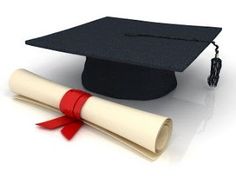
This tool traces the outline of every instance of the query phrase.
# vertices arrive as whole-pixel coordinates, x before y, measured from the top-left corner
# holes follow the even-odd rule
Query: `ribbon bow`
[[[60,102],[59,108],[62,113],[64,113],[64,116],[58,117],[54,119],[36,124],[37,125],[44,128],[49,129],[57,129],[55,128],[63,127],[61,130],[62,135],[69,140],[73,137],[80,128],[81,127],[83,123],[80,116],[81,110],[84,104],[91,95],[90,94],[80,90],[71,89],[65,93]]]

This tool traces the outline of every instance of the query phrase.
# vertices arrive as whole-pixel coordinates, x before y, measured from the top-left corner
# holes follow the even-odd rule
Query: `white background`
[[[28,0],[1,0],[0,5],[0,105],[0,176],[4,177],[13,176],[32,176],[36,177],[51,176],[140,176],[171,176],[228,176],[236,176],[235,168],[236,150],[236,85],[235,81],[236,71],[236,56],[235,45],[236,26],[235,21],[236,13],[234,1],[181,0],[175,1],[139,1],[117,0],[119,1],[87,0],[81,1],[77,0],[73,1],[45,0],[36,1]],[[223,66],[219,86],[215,89],[210,89],[205,82],[210,70],[210,60],[214,55],[214,48],[210,45],[187,70],[182,73],[177,73],[178,86],[176,90],[163,98],[150,101],[130,101],[105,98],[143,110],[171,117],[174,122],[174,128],[173,135],[168,148],[156,161],[152,162],[138,155],[119,143],[85,125],[72,141],[68,142],[60,134],[58,130],[52,131],[46,131],[38,128],[33,124],[55,117],[57,113],[35,106],[13,100],[13,96],[8,87],[8,80],[11,73],[18,68],[25,68],[62,84],[73,87],[82,88],[80,77],[83,67],[84,57],[31,47],[24,44],[25,40],[58,31],[100,18],[105,16],[112,16],[158,22],[213,26],[223,27],[223,32],[215,39],[220,45],[220,56],[223,60]]]

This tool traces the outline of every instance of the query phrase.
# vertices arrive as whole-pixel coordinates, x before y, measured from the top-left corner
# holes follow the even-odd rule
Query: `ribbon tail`
[[[71,140],[73,137],[77,132],[80,128],[82,125],[84,123],[78,120],[77,120],[72,123],[65,125],[61,131],[62,135],[68,140]]]
[[[62,126],[64,126],[68,124],[73,123],[75,120],[69,117],[65,116],[62,116],[51,120],[35,124],[37,125],[44,128],[49,129],[54,129],[58,128]]]

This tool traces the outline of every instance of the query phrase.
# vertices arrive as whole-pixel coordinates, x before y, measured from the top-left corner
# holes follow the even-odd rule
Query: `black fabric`
[[[152,69],[140,66],[135,65],[112,62],[108,62],[104,60],[98,60],[94,58],[87,58],[85,63],[84,70],[82,74],[82,83],[86,89],[104,95],[117,98],[124,99],[148,100],[151,99],[158,98],[167,94],[171,91],[176,88],[177,84],[176,80],[175,73],[171,71]]]
[[[185,70],[197,57],[214,39],[218,35],[222,29],[215,27],[206,27],[182,25],[158,23],[140,21],[110,17],[106,17],[76,27],[59,32],[26,41],[26,44],[53,50],[86,56],[87,58],[82,76],[82,81],[85,88],[94,92],[113,97],[127,99],[131,99],[146,100],[160,97],[168,93],[175,88],[177,84],[175,76],[175,71],[180,72]]]
[[[148,22],[110,17],[106,17],[101,19],[53,34],[26,41],[26,44],[69,53],[82,55],[104,60],[117,62],[137,65],[154,68],[173,71],[182,71],[187,68],[218,34],[222,28],[180,25]],[[146,37],[130,37],[126,34],[141,34],[157,36],[164,36],[172,38],[188,39],[189,41],[170,39]],[[190,39],[202,41],[209,41],[207,42],[200,42],[192,41]]]

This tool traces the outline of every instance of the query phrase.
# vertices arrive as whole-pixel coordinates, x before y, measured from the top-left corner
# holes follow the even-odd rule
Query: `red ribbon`
[[[64,127],[61,130],[62,135],[69,140],[73,137],[78,130],[79,130],[83,123],[80,116],[81,110],[84,104],[91,95],[90,94],[80,90],[71,89],[65,93],[60,102],[59,108],[62,113],[65,115],[51,120],[36,124],[37,125],[44,128],[49,129],[55,129],[60,127]]]

